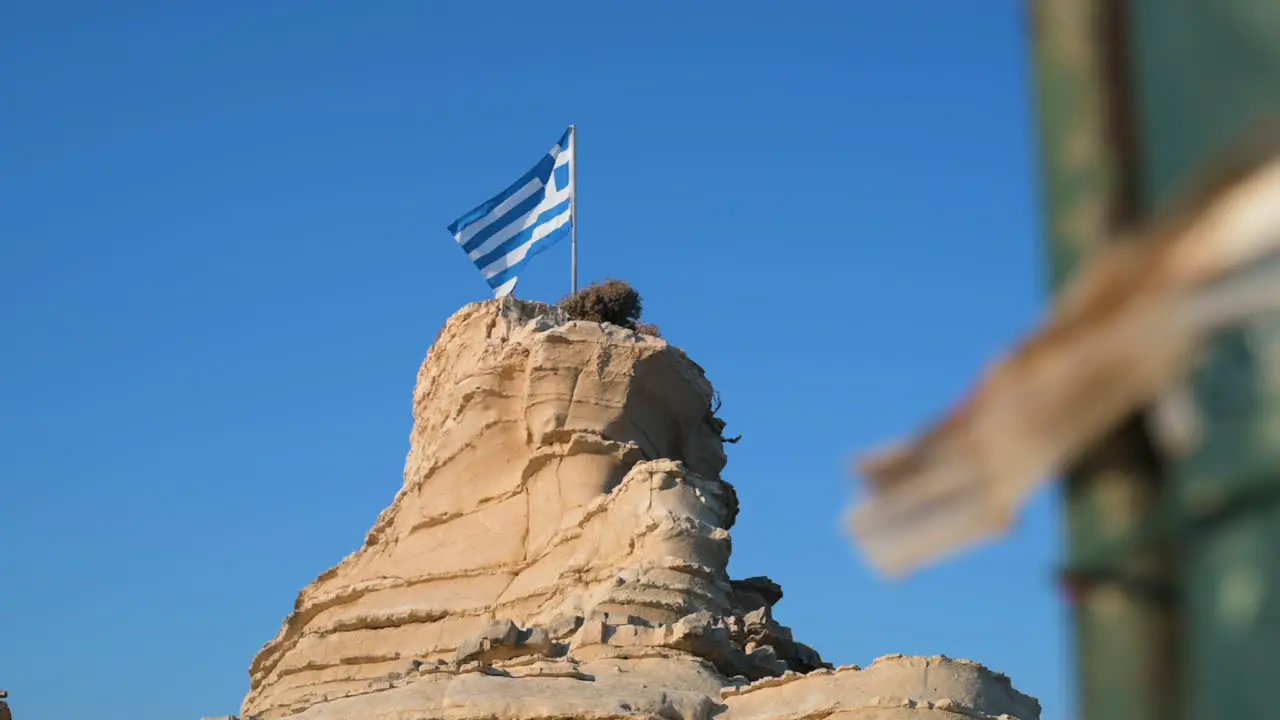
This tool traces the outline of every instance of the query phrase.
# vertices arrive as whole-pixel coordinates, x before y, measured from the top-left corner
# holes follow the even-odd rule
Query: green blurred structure
[[[1063,579],[1073,592],[1080,713],[1086,720],[1207,720],[1211,718],[1280,718],[1272,684],[1280,684],[1280,491],[1280,321],[1268,319],[1219,337],[1190,384],[1203,426],[1200,446],[1188,457],[1170,460],[1153,451],[1142,417],[1136,417],[1080,460],[1067,474],[1065,521],[1069,555]],[[1055,290],[1071,274],[1082,255],[1097,243],[1161,210],[1197,169],[1260,119],[1280,116],[1280,0],[1031,0],[1050,275]]]

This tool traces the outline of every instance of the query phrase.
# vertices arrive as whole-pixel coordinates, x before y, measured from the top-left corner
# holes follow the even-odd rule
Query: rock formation
[[[765,720],[815,717],[902,718],[924,715],[1038,719],[1039,703],[1013,689],[1007,678],[968,661],[891,656],[863,670],[852,666],[834,669],[772,617],[783,590],[765,577],[731,581],[726,573],[738,497],[720,475],[726,461],[710,385],[699,366],[663,340],[609,325],[570,320],[553,307],[506,298],[467,306],[447,322],[419,372],[414,398],[414,423],[403,488],[373,526],[362,547],[304,589],[278,635],[253,660],[241,717],[265,720],[388,720],[514,718],[607,720],[618,718]]]

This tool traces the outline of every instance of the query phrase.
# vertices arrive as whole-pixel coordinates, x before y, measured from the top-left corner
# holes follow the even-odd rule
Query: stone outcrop
[[[1014,689],[1008,677],[971,661],[937,657],[930,658],[890,655],[878,659],[865,669],[852,666],[760,681],[747,686],[723,690],[726,720],[778,720],[782,718],[918,718],[922,716],[986,718],[994,717],[1039,718],[1040,703]]]
[[[699,366],[666,341],[617,327],[568,319],[552,307],[508,298],[469,305],[447,322],[420,371],[414,396],[414,422],[403,487],[358,550],[303,590],[279,633],[255,657],[241,717],[340,720],[528,718],[814,718],[856,713],[858,718],[900,718],[925,714],[1038,719],[1038,704],[974,662],[892,657],[865,669],[834,669],[772,617],[783,590],[766,577],[731,580],[726,573],[738,497],[720,475],[726,461],[711,387]]]

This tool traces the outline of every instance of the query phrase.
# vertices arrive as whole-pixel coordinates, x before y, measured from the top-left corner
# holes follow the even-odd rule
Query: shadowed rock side
[[[765,577],[731,582],[726,571],[738,498],[720,476],[726,457],[711,411],[712,389],[699,366],[666,341],[612,326],[569,320],[550,306],[507,298],[467,306],[447,322],[419,372],[414,398],[414,422],[403,487],[358,550],[303,590],[279,633],[254,658],[241,716],[266,720],[290,716],[331,720],[449,718],[707,718],[717,714],[798,718],[866,709],[858,718],[950,713],[1038,718],[1038,706],[979,665],[942,660],[896,659],[892,669],[834,671],[771,616],[782,589]],[[877,678],[890,678],[893,692],[870,692]]]

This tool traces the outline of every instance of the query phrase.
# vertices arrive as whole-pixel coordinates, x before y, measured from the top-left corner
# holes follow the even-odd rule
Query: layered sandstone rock
[[[887,720],[1038,719],[1039,703],[1013,689],[1007,679],[975,663],[944,658],[883,657],[865,670],[854,666],[793,673],[748,684],[727,680],[695,657],[673,654],[666,657],[616,658],[579,662],[570,658],[511,660],[460,667],[423,668],[379,686],[378,691],[318,704],[293,717],[297,720],[487,720],[495,718],[626,720],[649,718],[668,720]]]
[[[845,718],[882,719],[959,716],[977,718],[1003,717],[1025,719],[1039,718],[1039,702],[1015,690],[1008,677],[971,661],[937,657],[928,658],[891,655],[878,659],[866,670],[851,666],[832,671],[819,670],[806,675],[789,674],[781,678],[764,680],[745,687],[723,691],[727,720],[772,720],[806,718],[841,720]]]
[[[858,718],[938,714],[1038,718],[1038,705],[977,664],[939,659],[891,659],[864,670],[834,670],[771,616],[782,589],[764,577],[733,582],[726,573],[737,500],[732,487],[718,477],[726,461],[710,383],[685,353],[659,339],[608,325],[571,321],[551,307],[507,298],[467,306],[447,323],[421,368],[414,397],[414,422],[403,487],[357,551],[303,590],[280,632],[255,658],[241,715],[268,720],[284,717],[335,720],[530,718],[603,718],[816,717],[858,711]]]

